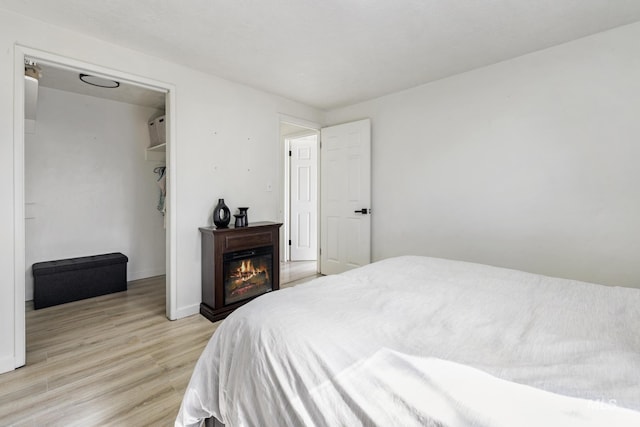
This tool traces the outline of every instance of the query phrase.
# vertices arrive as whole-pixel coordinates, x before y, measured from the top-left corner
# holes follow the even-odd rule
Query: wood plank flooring
[[[165,316],[165,280],[163,276],[129,283],[127,291],[34,311],[31,303],[27,303],[26,321],[27,329],[27,365],[12,372],[0,375],[0,426],[172,426],[195,363],[212,334],[221,322],[211,323],[199,314],[175,321],[168,321]],[[292,286],[316,278],[316,262],[286,263],[281,266],[282,287]]]
[[[147,425],[172,426],[195,363],[219,322],[213,324],[199,314],[175,321],[168,321],[165,316],[165,281],[163,276],[129,283],[128,291],[38,310],[27,307],[27,365],[15,371],[0,375],[0,426],[95,426],[100,425],[139,426]]]
[[[306,279],[310,277],[317,277],[317,261],[290,261],[292,262],[280,263],[280,278],[281,286],[288,285],[302,279]]]

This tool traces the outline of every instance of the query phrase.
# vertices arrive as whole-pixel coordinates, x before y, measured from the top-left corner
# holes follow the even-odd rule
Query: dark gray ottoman
[[[129,259],[121,253],[106,254],[44,262],[34,263],[32,269],[34,280],[34,308],[37,309],[93,297],[127,290],[127,277],[126,266]]]

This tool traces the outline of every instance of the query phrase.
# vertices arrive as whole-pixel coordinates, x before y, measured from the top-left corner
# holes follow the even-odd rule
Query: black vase
[[[247,226],[249,225],[248,220],[248,216],[247,212],[249,208],[250,207],[239,207],[238,210],[239,210],[239,214],[244,216],[244,218],[242,222],[242,226]]]
[[[245,217],[244,214],[234,214],[235,220],[235,224],[233,225],[237,228],[245,226],[244,225],[244,221]]]
[[[230,210],[229,209],[224,202],[224,199],[218,199],[218,203],[214,209],[213,214],[213,222],[216,228],[227,228],[231,218]]]

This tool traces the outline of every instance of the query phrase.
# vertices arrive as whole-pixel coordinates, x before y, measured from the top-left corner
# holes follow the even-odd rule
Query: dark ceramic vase
[[[234,226],[237,228],[245,226],[244,225],[244,220],[245,216],[242,214],[234,214],[235,220]]]
[[[247,212],[249,208],[250,207],[239,207],[238,210],[239,210],[239,214],[244,216],[244,218],[242,224],[243,226],[247,226],[249,225],[248,220],[248,216]]]
[[[218,203],[214,209],[213,214],[213,222],[216,228],[227,228],[231,218],[230,210],[229,209],[224,202],[224,199],[218,199]]]

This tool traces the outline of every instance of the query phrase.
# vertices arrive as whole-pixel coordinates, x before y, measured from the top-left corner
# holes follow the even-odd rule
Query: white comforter
[[[562,426],[640,426],[640,338],[640,290],[602,286],[469,263],[421,257],[401,257],[382,261],[341,275],[323,277],[312,282],[262,296],[234,312],[218,328],[198,362],[183,400],[176,426],[198,425],[200,419],[214,416],[229,427],[242,426],[493,426],[555,425]]]

